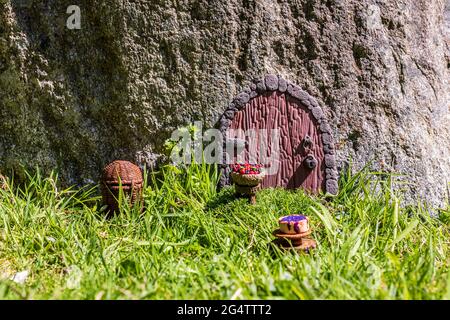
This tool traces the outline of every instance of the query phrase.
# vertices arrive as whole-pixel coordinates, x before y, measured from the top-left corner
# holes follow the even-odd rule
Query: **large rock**
[[[81,31],[66,28],[67,8],[73,0],[0,0],[0,168],[5,173],[12,169],[20,173],[20,164],[58,170],[66,183],[83,183],[97,179],[103,165],[117,158],[131,160],[160,152],[164,141],[177,126],[199,119],[209,126],[214,125],[233,97],[254,78],[270,73],[277,74],[299,85],[318,100],[330,121],[337,142],[336,153],[341,167],[351,158],[358,169],[371,159],[377,168],[407,174],[410,199],[423,198],[442,205],[450,177],[449,63],[449,8],[445,9],[445,1],[425,0],[346,1],[342,0],[314,1],[267,0],[253,1],[191,1],[119,0],[77,1],[82,11]]]

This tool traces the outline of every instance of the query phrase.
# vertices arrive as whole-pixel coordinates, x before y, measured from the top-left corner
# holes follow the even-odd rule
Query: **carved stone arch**
[[[263,187],[270,187],[303,188],[314,192],[325,191],[331,194],[338,194],[338,172],[336,167],[334,139],[332,134],[332,130],[317,100],[304,91],[298,86],[276,75],[267,75],[262,79],[256,80],[235,97],[220,119],[218,125],[226,143],[237,143],[227,136],[231,129],[263,129],[270,130],[277,129],[281,130],[280,168],[276,175],[267,177],[263,182]],[[230,184],[229,172],[231,167],[224,163],[221,167],[222,176],[219,184],[221,187]],[[248,154],[248,145],[246,145],[243,152]],[[224,162],[227,156],[226,148],[224,148]],[[316,165],[312,170],[314,163],[313,159],[317,160]],[[307,146],[311,143],[311,148]]]

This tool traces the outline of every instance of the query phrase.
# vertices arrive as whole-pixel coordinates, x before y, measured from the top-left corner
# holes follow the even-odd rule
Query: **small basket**
[[[265,176],[265,175],[264,171],[258,174],[240,174],[235,172],[231,172],[231,177],[233,181],[236,185],[253,187],[257,186],[261,183]]]

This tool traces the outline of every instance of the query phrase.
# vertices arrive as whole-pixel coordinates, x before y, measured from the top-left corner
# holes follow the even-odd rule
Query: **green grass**
[[[9,180],[5,190],[0,190],[0,299],[302,299],[450,299],[449,244],[449,210],[441,210],[438,217],[431,218],[428,209],[421,205],[405,207],[401,205],[401,195],[392,192],[393,177],[364,170],[355,175],[345,174],[340,180],[341,193],[330,200],[323,195],[311,196],[302,191],[266,190],[259,192],[256,206],[251,206],[243,199],[233,199],[233,189],[227,188],[216,194],[217,173],[211,166],[195,165],[185,169],[167,167],[160,173],[149,178],[153,183],[145,188],[145,213],[124,203],[120,214],[106,220],[96,188],[58,190],[57,176],[43,177],[38,173],[28,176],[28,183],[19,187]],[[278,216],[300,212],[308,214],[319,247],[309,255],[285,253],[270,245]],[[9,280],[14,273],[29,270],[29,275],[24,285]]]

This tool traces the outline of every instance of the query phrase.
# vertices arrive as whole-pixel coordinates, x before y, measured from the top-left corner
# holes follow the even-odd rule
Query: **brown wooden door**
[[[312,115],[310,111],[296,99],[285,93],[278,91],[268,91],[251,99],[242,110],[237,111],[228,129],[229,137],[233,136],[244,139],[242,134],[233,135],[230,130],[242,129],[244,133],[251,129],[266,129],[268,134],[264,137],[268,146],[266,155],[269,159],[272,155],[271,135],[273,129],[279,129],[279,144],[278,171],[274,174],[266,177],[262,184],[262,188],[273,187],[284,187],[289,189],[302,188],[315,192],[325,189],[325,166],[323,145],[317,121]],[[262,162],[259,153],[259,140],[255,143],[251,143],[244,151],[244,158],[246,162],[253,162],[249,157],[249,148],[256,148],[257,162]],[[317,165],[313,170],[307,167],[305,160],[308,155],[312,155],[317,161]],[[310,147],[305,149],[303,141],[308,136],[311,141]],[[268,168],[276,162],[265,165]],[[261,134],[255,138],[261,138]]]

